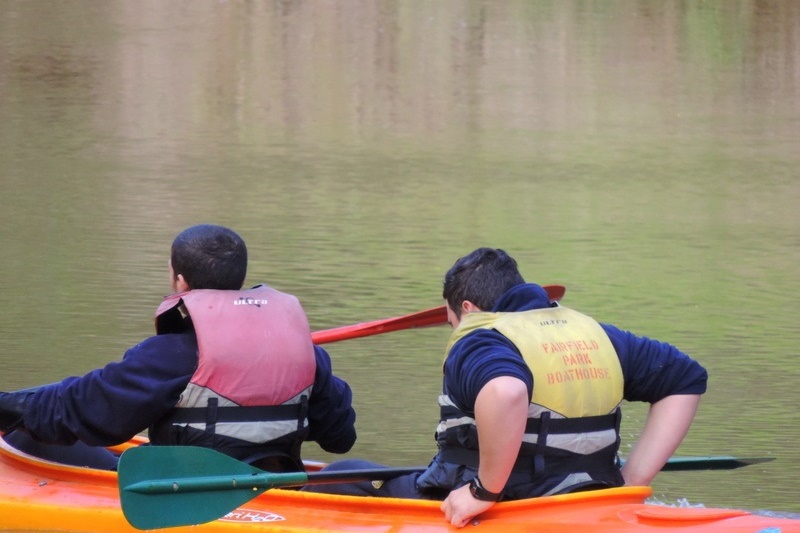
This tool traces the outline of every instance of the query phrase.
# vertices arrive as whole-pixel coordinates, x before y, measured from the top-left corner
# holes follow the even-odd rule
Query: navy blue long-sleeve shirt
[[[24,426],[36,439],[53,444],[71,444],[78,440],[90,445],[103,446],[121,443],[143,431],[174,408],[199,363],[196,334],[191,330],[183,333],[156,335],[129,349],[121,360],[92,371],[81,377],[72,377],[40,389],[31,397],[24,415]],[[344,453],[352,447],[356,439],[354,426],[355,413],[352,407],[352,392],[347,383],[333,375],[330,357],[324,349],[315,345],[316,372],[314,385],[309,400],[308,416],[310,432],[308,440],[316,441],[324,450],[333,453]]]
[[[608,324],[600,324],[609,337],[620,360],[624,379],[624,400],[654,403],[670,395],[683,394],[701,394],[706,391],[707,371],[698,363],[672,345],[636,335]],[[479,329],[466,335],[453,346],[445,362],[444,380],[445,388],[460,409],[466,412],[474,412],[474,405],[478,394],[484,385],[496,377],[509,376],[519,379],[525,383],[531,396],[535,382],[531,372],[513,343],[497,331],[489,329]],[[497,303],[492,312],[515,312],[549,307],[550,303],[544,288],[534,284],[523,284],[510,289]]]

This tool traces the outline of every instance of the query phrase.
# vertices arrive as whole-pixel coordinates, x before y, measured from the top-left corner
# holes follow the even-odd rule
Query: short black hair
[[[457,317],[461,317],[461,304],[466,300],[470,301],[483,310],[487,311],[491,310],[502,295],[511,288],[525,282],[517,267],[517,262],[503,250],[483,247],[475,250],[469,254],[458,259],[445,275],[443,291],[443,296]]]
[[[180,233],[171,244],[171,264],[175,276],[181,274],[191,289],[240,290],[244,282],[247,269],[247,248],[242,238],[233,231],[225,227],[207,224],[191,226]]]

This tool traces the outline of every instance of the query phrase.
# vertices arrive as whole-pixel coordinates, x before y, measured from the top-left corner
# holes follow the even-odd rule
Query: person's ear
[[[191,290],[189,284],[185,280],[182,274],[178,274],[174,281],[174,286],[175,292],[185,292]]]
[[[469,313],[476,312],[480,312],[483,310],[472,302],[468,300],[464,300],[461,305],[462,316]]]

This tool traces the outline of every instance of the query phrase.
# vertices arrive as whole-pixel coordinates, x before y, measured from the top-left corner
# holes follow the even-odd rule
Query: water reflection
[[[204,221],[232,225],[251,244],[251,283],[265,281],[302,297],[315,330],[413,311],[439,304],[441,275],[455,258],[479,245],[503,246],[519,259],[529,279],[568,285],[566,303],[611,323],[678,344],[711,370],[711,389],[681,454],[775,455],[775,462],[734,472],[663,474],[655,483],[659,498],[797,512],[798,429],[791,405],[800,371],[792,359],[797,332],[791,295],[798,282],[798,140],[800,136],[800,5],[792,0],[700,2],[334,2],[85,2],[55,3],[36,1],[0,3],[0,264],[4,318],[0,323],[0,389],[26,387],[88,370],[120,356],[126,347],[151,333],[153,309],[166,290],[167,244],[184,226]],[[395,464],[417,464],[431,458],[441,355],[448,331],[441,329],[398,333],[330,346],[337,368],[351,381],[358,397],[360,442],[353,454]],[[645,412],[633,405],[625,418],[627,443],[634,441]]]

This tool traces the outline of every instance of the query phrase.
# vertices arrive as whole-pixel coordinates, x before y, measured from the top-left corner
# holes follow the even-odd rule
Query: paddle
[[[312,339],[316,344],[321,344],[363,337],[400,330],[407,329],[441,325],[447,323],[447,313],[445,305],[406,315],[366,322],[313,332]],[[558,285],[546,285],[542,287],[547,291],[550,301],[559,301],[564,295],[566,290],[564,286]]]
[[[310,484],[383,480],[420,471],[422,467],[319,472],[272,473],[266,472],[211,449],[187,446],[142,446],[126,450],[121,456],[118,467],[118,480],[122,510],[129,523],[139,529],[151,529],[203,523],[217,519],[269,489],[279,487],[295,487]]]
[[[196,447],[142,446],[126,450],[122,455],[118,466],[120,499],[124,515],[133,526],[140,529],[151,529],[203,523],[217,519],[271,488],[293,487],[311,484],[383,480],[421,471],[421,467],[339,471],[308,473],[269,473],[210,449]],[[711,456],[707,457],[671,457],[662,471],[734,469],[749,465],[773,460],[775,458],[756,458],[740,459],[729,456]]]
[[[775,457],[763,457],[741,458],[730,456],[703,456],[693,457],[688,456],[684,457],[671,457],[660,471],[664,472],[673,471],[717,470],[730,470],[761,463],[773,461]]]

